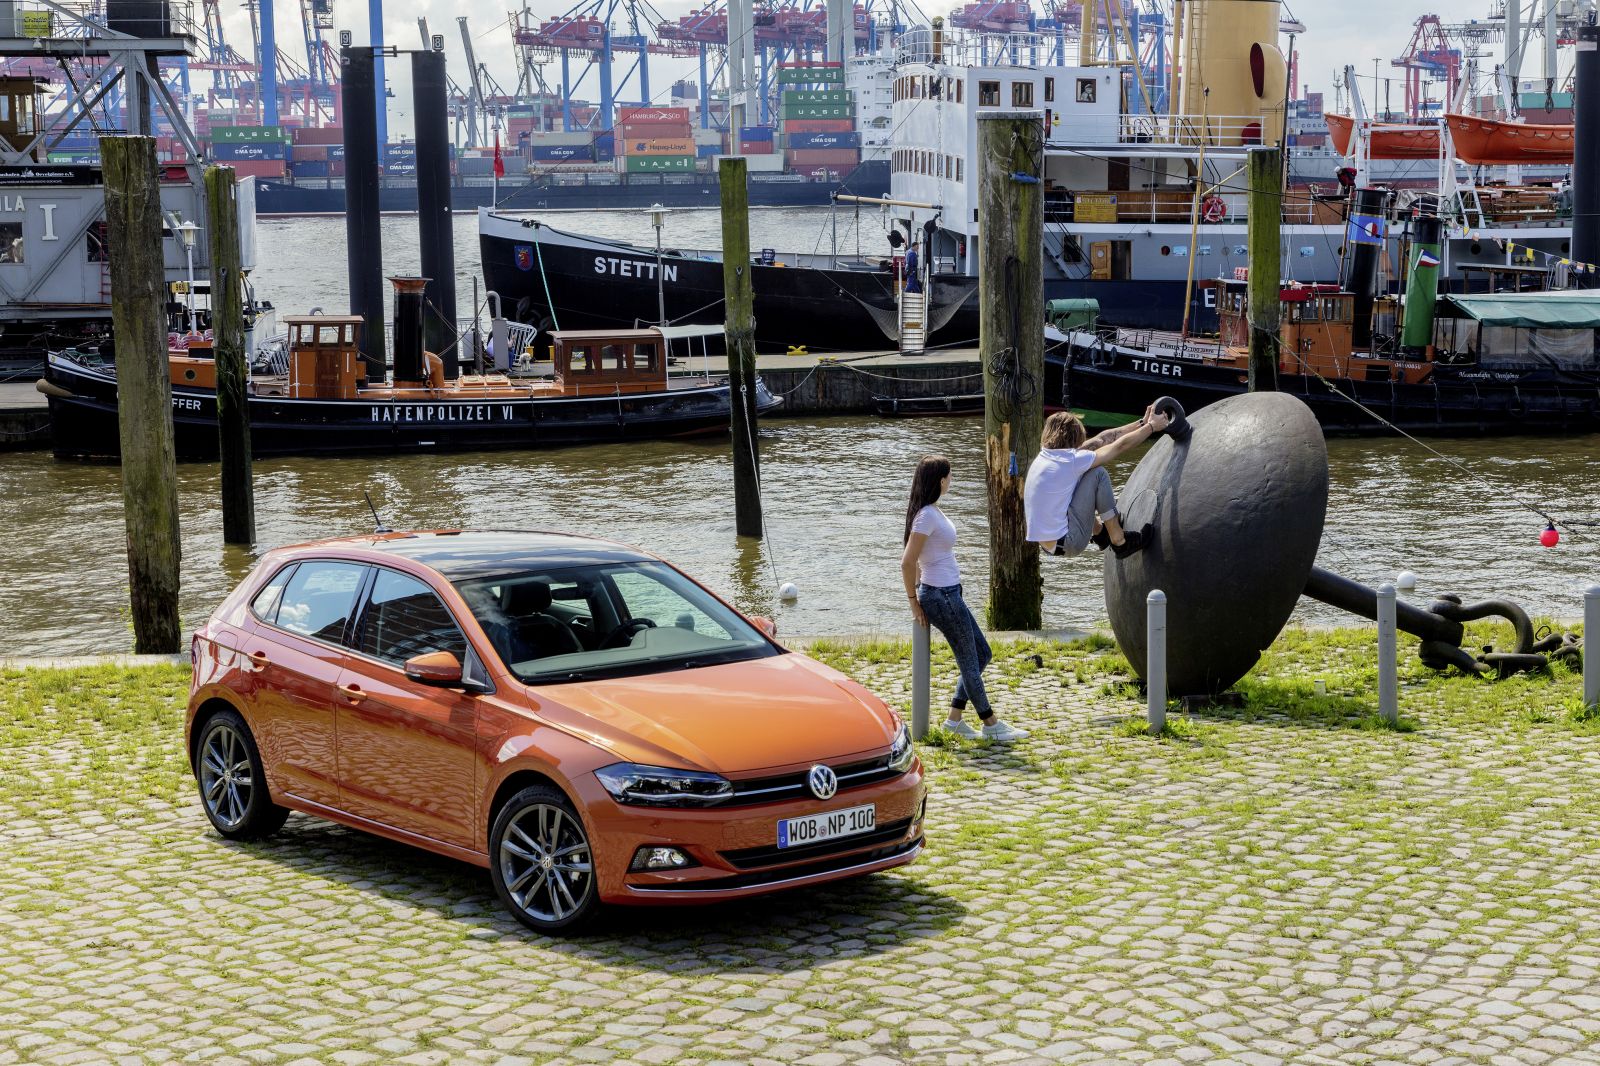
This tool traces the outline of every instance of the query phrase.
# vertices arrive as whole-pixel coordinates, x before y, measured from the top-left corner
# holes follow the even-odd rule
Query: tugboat
[[[361,350],[363,319],[358,316],[288,316],[288,366],[285,375],[253,376],[248,385],[252,452],[258,456],[382,452],[393,453],[528,448],[689,436],[727,431],[730,419],[729,383],[706,375],[669,376],[668,339],[657,329],[553,332],[551,377],[542,381],[515,380],[503,374],[466,374],[447,380],[441,357],[422,348],[423,278],[391,278],[395,291],[395,365],[391,383],[368,382]],[[116,375],[113,367],[71,350],[51,353],[40,389],[49,397],[54,453],[59,458],[112,459],[119,455]],[[176,452],[180,459],[206,460],[218,456],[216,370],[208,340],[195,340],[169,354]],[[782,403],[757,379],[757,410],[765,413]]]

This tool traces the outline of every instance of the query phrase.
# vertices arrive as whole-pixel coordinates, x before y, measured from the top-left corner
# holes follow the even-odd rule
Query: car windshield
[[[526,683],[562,683],[718,664],[779,654],[779,650],[747,621],[674,569],[660,562],[645,561],[554,566],[456,582],[456,586],[509,670]]]

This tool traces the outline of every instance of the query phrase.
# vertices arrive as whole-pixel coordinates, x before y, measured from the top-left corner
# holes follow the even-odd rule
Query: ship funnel
[[[1347,277],[1347,288],[1354,296],[1353,304],[1352,343],[1356,349],[1368,350],[1372,342],[1372,321],[1379,259],[1388,241],[1385,215],[1386,193],[1380,189],[1362,188],[1354,191],[1350,204],[1345,244],[1350,251],[1350,267]]]
[[[423,382],[426,377],[423,331],[424,313],[424,295],[429,278],[394,276],[389,279],[393,287],[395,300],[394,325],[394,380],[396,384]]]
[[[1598,282],[1592,265],[1600,263],[1600,124],[1600,58],[1600,27],[1585,25],[1579,27],[1574,80],[1574,118],[1575,152],[1572,171],[1573,215],[1571,257],[1576,263],[1589,264],[1577,275],[1583,288],[1594,288]]]
[[[944,18],[936,16],[931,20],[932,32],[932,63],[943,63],[943,36]]]
[[[1416,219],[1413,228],[1413,243],[1409,258],[1402,338],[1402,352],[1407,355],[1422,355],[1432,343],[1434,318],[1441,264],[1442,221],[1439,217],[1423,215]]]

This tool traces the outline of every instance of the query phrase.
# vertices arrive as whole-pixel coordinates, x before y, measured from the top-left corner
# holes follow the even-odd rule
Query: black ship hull
[[[626,183],[566,184],[543,180],[502,179],[497,190],[490,184],[454,185],[451,189],[451,210],[465,212],[488,206],[507,211],[580,210],[646,208],[658,203],[672,209],[720,207],[720,187],[714,175],[698,175],[686,182],[633,177]],[[751,207],[799,207],[828,206],[834,193],[880,198],[889,195],[888,163],[863,163],[842,182],[752,180],[748,184]],[[256,180],[256,216],[345,213],[345,193],[342,179],[310,179],[298,182]],[[416,185],[388,181],[380,188],[379,203],[382,212],[413,213],[418,209]]]
[[[672,389],[663,392],[575,398],[468,399],[421,395],[413,401],[379,397],[347,401],[258,396],[249,397],[252,453],[256,456],[404,453],[520,449],[683,437],[725,432],[731,418],[726,380]],[[53,451],[59,458],[116,459],[120,452],[115,375],[53,355],[47,367]],[[182,460],[210,460],[218,456],[216,400],[209,390],[172,388],[176,453]],[[781,404],[758,381],[758,409],[770,410]]]
[[[1600,372],[1506,371],[1438,365],[1422,383],[1341,379],[1329,382],[1311,374],[1279,374],[1278,389],[1304,400],[1328,433],[1344,435],[1387,434],[1393,426],[1414,434],[1464,435],[1554,433],[1570,434],[1600,431]],[[1189,412],[1246,390],[1244,375],[1239,368],[1085,342],[1081,333],[1060,349],[1063,358],[1059,402],[1074,409],[1134,418],[1160,396],[1172,396]]]

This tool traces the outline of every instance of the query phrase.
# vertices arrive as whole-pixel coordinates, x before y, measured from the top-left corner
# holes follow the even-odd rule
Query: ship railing
[[[1058,146],[1108,144],[1148,144],[1152,146],[1221,149],[1261,142],[1264,121],[1261,115],[1224,116],[1175,114],[1130,114],[1066,118],[1051,131],[1050,144]]]
[[[958,67],[1020,67],[1035,68],[1054,65],[1058,40],[1052,35],[1025,32],[1009,33],[968,32],[947,30],[936,53],[930,33],[910,32],[899,36],[896,49],[896,64],[936,63]]]

